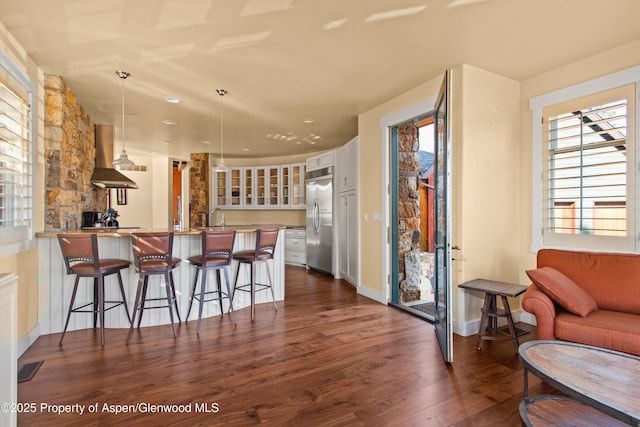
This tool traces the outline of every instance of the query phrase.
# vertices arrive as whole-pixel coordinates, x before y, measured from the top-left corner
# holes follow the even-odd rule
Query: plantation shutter
[[[3,235],[2,243],[26,239],[32,223],[32,174],[30,122],[31,118],[30,106],[24,99],[6,86],[0,84],[0,231]]]
[[[635,89],[631,86],[546,108],[543,114],[543,129],[545,153],[543,166],[544,196],[543,201],[544,235],[557,234],[574,234],[600,236],[628,236],[630,218],[634,218],[629,213],[630,200],[629,195],[634,185],[628,176],[633,174],[633,163],[629,163],[629,149],[633,160],[635,150],[628,143],[629,111]]]

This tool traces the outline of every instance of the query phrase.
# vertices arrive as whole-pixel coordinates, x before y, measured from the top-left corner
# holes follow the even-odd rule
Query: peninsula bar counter
[[[179,309],[182,320],[186,318],[196,269],[186,259],[201,252],[201,233],[204,228],[192,228],[184,231],[161,229],[121,229],[61,231],[37,232],[39,257],[38,318],[40,335],[62,332],[71,297],[75,275],[67,275],[58,239],[58,234],[75,233],[98,234],[99,258],[115,258],[131,260],[130,268],[121,271],[128,306],[133,307],[138,278],[133,262],[130,235],[136,232],[174,232],[173,256],[183,260],[173,272]],[[285,291],[284,262],[284,225],[272,224],[268,225],[243,225],[219,227],[208,227],[207,230],[236,230],[234,251],[255,249],[256,230],[260,229],[280,228],[271,271],[276,301],[284,300]],[[105,312],[105,328],[129,328],[129,323],[123,306]],[[140,327],[170,324],[168,310],[145,310]],[[93,315],[87,313],[72,315],[67,331],[93,328]],[[93,280],[83,278],[80,282],[76,302],[92,302]],[[121,299],[116,275],[105,278],[105,301]],[[160,277],[151,276],[149,280],[149,296],[164,296],[164,284]],[[236,311],[250,306],[250,295],[245,292],[237,292],[233,304]],[[204,305],[203,318],[220,315],[219,303],[211,302]],[[271,293],[267,291],[256,293],[256,304],[271,302]],[[249,268],[240,268],[238,284],[249,282]],[[234,260],[229,268],[229,276],[232,287],[235,279],[237,264]],[[257,281],[263,284],[266,280],[266,268],[259,268],[257,272]],[[195,301],[188,320],[197,320],[199,302]],[[215,289],[216,280],[213,272],[208,277],[208,290]],[[226,300],[223,305],[226,314],[228,307]],[[268,308],[273,312],[273,305]]]

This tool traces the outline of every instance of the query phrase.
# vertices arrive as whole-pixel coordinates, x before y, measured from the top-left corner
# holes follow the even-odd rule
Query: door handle
[[[319,204],[317,200],[317,198],[315,204],[316,204],[315,217],[315,225],[316,229],[315,231],[316,235],[319,235],[319,224],[320,220],[319,209]]]

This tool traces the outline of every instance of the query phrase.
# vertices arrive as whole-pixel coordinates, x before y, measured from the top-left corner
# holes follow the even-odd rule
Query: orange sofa
[[[601,347],[633,354],[640,355],[640,255],[628,254],[602,253],[544,249],[537,253],[537,269],[526,271],[533,282],[524,294],[522,302],[523,309],[536,316],[538,339],[548,340],[557,339]]]

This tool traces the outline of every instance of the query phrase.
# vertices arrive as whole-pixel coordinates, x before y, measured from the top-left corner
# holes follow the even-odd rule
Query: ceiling
[[[315,0],[0,0],[0,21],[45,73],[61,75],[95,123],[115,126],[117,152],[122,144],[122,81],[114,71],[125,70],[132,74],[125,82],[125,147],[130,154],[155,154],[186,158],[190,152],[220,152],[220,99],[216,89],[224,88],[224,157],[265,157],[311,153],[342,145],[357,134],[357,115],[440,74],[447,68],[466,63],[519,81],[640,38],[640,0],[631,0]],[[168,96],[180,98],[182,103],[172,105],[164,100]],[[175,120],[175,125],[164,124],[162,120]]]

